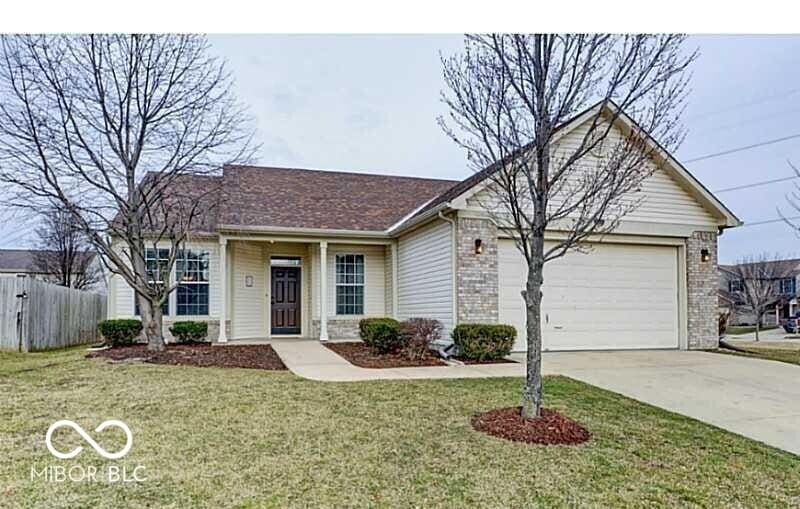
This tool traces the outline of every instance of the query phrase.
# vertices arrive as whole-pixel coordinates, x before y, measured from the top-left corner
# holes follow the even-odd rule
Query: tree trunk
[[[140,314],[143,326],[142,333],[147,342],[148,350],[155,351],[160,351],[165,349],[162,327],[163,320],[162,309],[159,303],[146,298],[140,298]]]
[[[759,341],[759,336],[761,321],[762,317],[760,315],[756,321],[755,336],[755,341]]]
[[[542,297],[541,288],[543,281],[543,266],[541,255],[534,254],[535,260],[529,268],[529,272],[526,289],[523,293],[526,306],[527,361],[526,378],[523,393],[521,416],[524,420],[541,416],[542,390],[541,367],[542,335],[541,330],[541,307]]]

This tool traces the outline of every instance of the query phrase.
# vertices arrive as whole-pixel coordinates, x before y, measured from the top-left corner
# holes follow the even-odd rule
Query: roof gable
[[[682,165],[647,133],[646,141],[654,150],[655,155],[658,159],[659,167],[664,169],[660,178],[672,181],[683,189],[699,207],[694,207],[712,215],[719,227],[730,227],[742,224],[740,220],[720,201],[709,191]],[[464,207],[469,199],[482,190],[490,183],[489,178],[500,166],[496,163],[468,177],[432,200],[406,222],[411,223],[430,210],[450,204],[455,208]],[[552,143],[557,144],[597,114],[602,107],[604,114],[611,116],[616,115],[618,127],[627,131],[633,130],[644,132],[635,122],[612,102],[600,102],[557,127]],[[684,206],[694,205],[685,201]]]

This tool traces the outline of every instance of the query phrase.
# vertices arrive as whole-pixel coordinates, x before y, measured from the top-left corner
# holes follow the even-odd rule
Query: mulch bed
[[[591,435],[585,428],[555,411],[543,408],[539,418],[525,420],[520,416],[521,407],[508,407],[491,410],[475,416],[472,420],[472,428],[493,436],[513,441],[544,445],[575,445],[588,441]]]
[[[387,368],[410,367],[441,366],[447,365],[433,353],[423,358],[414,360],[409,359],[402,353],[379,354],[362,342],[337,342],[335,343],[325,343],[325,346],[347,360],[350,363],[357,366],[367,368]]]
[[[287,369],[277,354],[270,345],[256,345],[214,346],[207,344],[175,345],[168,345],[164,351],[156,352],[147,350],[147,346],[142,344],[114,347],[104,350],[90,352],[87,357],[108,359],[115,362],[136,361],[158,364],[207,367],[242,368],[273,370],[283,370]]]

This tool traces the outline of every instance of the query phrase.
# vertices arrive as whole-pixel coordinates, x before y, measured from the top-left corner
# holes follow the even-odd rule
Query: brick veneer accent
[[[331,339],[359,339],[360,336],[358,327],[360,319],[333,319],[329,318],[327,322],[328,336]],[[312,322],[311,338],[319,338],[320,334],[320,320],[315,318]]]
[[[458,316],[458,323],[497,323],[499,311],[498,284],[498,230],[496,225],[488,219],[468,218],[457,218],[456,266],[456,284]],[[475,254],[475,239],[482,239],[483,254]]]
[[[688,348],[695,349],[712,348],[718,346],[718,325],[717,310],[718,306],[717,287],[717,232],[695,231],[686,241],[687,296]],[[701,249],[708,249],[711,259],[707,262],[701,262]]]

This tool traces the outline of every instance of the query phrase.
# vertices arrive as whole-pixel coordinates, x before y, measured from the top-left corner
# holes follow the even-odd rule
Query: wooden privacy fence
[[[68,288],[31,279],[27,277],[0,277],[0,348],[17,350],[22,352],[51,349],[101,340],[96,325],[106,318],[106,299],[104,295]]]

